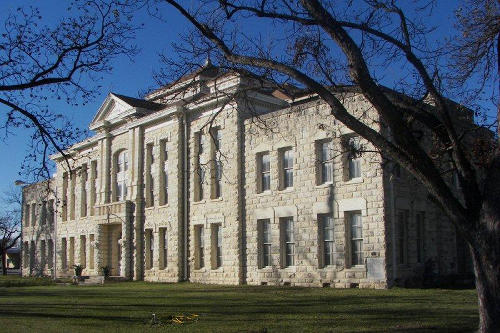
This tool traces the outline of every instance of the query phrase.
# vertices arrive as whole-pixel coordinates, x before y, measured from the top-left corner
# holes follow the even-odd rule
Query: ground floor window
[[[363,244],[363,234],[362,217],[360,212],[353,212],[348,214],[350,231],[350,239],[351,261],[352,266],[360,265],[364,265]]]

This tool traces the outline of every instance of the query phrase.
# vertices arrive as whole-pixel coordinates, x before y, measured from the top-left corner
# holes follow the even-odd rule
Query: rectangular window
[[[154,239],[153,230],[151,229],[146,229],[145,232],[146,241],[145,244],[145,249],[146,259],[145,257],[146,265],[146,269],[149,270],[153,268],[154,264]]]
[[[271,224],[269,219],[257,220],[259,239],[260,237],[259,251],[260,263],[259,267],[261,268],[269,266],[273,266],[272,265],[271,247],[272,243]]]
[[[352,213],[348,215],[350,220],[351,248],[351,265],[353,266],[360,265],[364,265],[363,244],[363,236],[362,217],[360,213]]]
[[[222,173],[221,148],[222,138],[221,129],[215,128],[211,130],[212,141],[211,150],[211,173],[212,185],[211,198],[213,199],[221,197],[221,187]]]
[[[67,240],[66,238],[62,238],[61,245],[61,261],[62,269],[67,269],[68,264],[67,259]]]
[[[202,132],[196,132],[195,135],[195,152],[196,156],[195,161],[194,184],[195,186],[194,191],[195,201],[201,201],[203,198],[203,185],[205,176],[205,172],[203,164],[202,157],[205,147],[204,136]]]
[[[47,224],[47,202],[45,201],[42,202],[40,217],[40,223],[43,225]]]
[[[75,263],[75,239],[74,237],[70,237],[69,252],[69,268],[73,268],[73,267]]]
[[[87,247],[86,237],[85,235],[81,235],[80,238],[80,265],[84,268],[86,268],[86,245]]]
[[[24,215],[24,219],[25,223],[23,224],[27,227],[30,227],[30,204],[26,204],[25,206]]]
[[[36,204],[34,203],[32,204],[31,205],[31,220],[32,226],[35,226],[36,224]]]
[[[289,148],[279,150],[280,159],[281,159],[280,189],[284,189],[293,187],[293,170],[294,158],[293,149]]]
[[[205,266],[204,261],[204,227],[202,226],[195,226],[195,269],[200,269],[204,267]]]
[[[166,269],[168,265],[168,233],[167,228],[160,228],[160,239],[161,243],[160,245],[161,251],[160,266],[162,269]]]
[[[52,240],[50,239],[49,238],[47,245],[47,260],[48,268],[51,269],[53,268],[54,256],[54,245]]]
[[[284,265],[283,267],[289,267],[295,265],[295,252],[294,229],[294,222],[292,217],[280,218],[281,233],[282,235],[282,257]]]
[[[76,192],[75,194],[76,186],[76,173],[74,170],[69,174],[71,175],[71,179],[70,198],[70,220],[74,220],[75,218],[76,197]]]
[[[97,179],[98,175],[97,166],[97,161],[92,161],[91,164],[91,185],[90,192],[91,190],[90,197],[91,215],[95,214],[94,213],[94,206],[96,205],[98,189],[97,186]]]
[[[88,178],[87,169],[87,164],[83,164],[82,166],[81,173],[81,186],[80,207],[80,213],[81,217],[86,217],[87,215],[87,182]]]
[[[222,266],[222,228],[220,224],[211,224],[211,259],[212,269],[216,269]]]
[[[62,195],[62,221],[67,221],[67,217],[68,197],[68,173],[64,171],[63,176]]]
[[[40,264],[42,271],[45,267],[46,263],[46,242],[45,240],[41,240],[40,245]]]
[[[257,161],[258,161],[257,170],[259,174],[258,176],[258,180],[260,181],[259,191],[257,192],[262,192],[270,190],[271,186],[270,165],[270,156],[268,152],[266,152],[258,154]]]
[[[161,190],[160,195],[161,204],[164,205],[168,203],[168,189],[169,185],[168,172],[168,154],[167,141],[163,140],[160,144],[161,150],[160,163],[160,174],[162,175],[160,179],[161,184],[160,185]]]
[[[29,264],[29,244],[26,240],[23,244],[23,260],[22,258],[23,264],[23,268],[27,268]]]
[[[327,141],[323,141],[319,142],[318,150],[319,172],[320,172],[319,177],[318,185],[321,184],[329,183],[333,181],[333,145],[331,140]]]
[[[334,221],[332,215],[320,215],[320,219],[321,233],[323,245],[323,262],[324,266],[335,265],[335,253],[334,230]]]
[[[94,269],[94,250],[95,242],[94,244],[95,238],[94,234],[90,234],[89,237],[89,267],[90,269]]]
[[[361,148],[360,141],[359,137],[351,137],[348,141],[348,168],[349,180],[352,179],[361,177],[361,161],[360,152]]]
[[[398,241],[398,259],[399,264],[408,264],[408,230],[409,210],[399,210],[398,213],[397,229]]]
[[[47,219],[49,226],[53,226],[54,222],[54,200],[52,199],[48,201],[48,214]]]
[[[425,260],[425,242],[424,244],[425,238],[425,212],[421,211],[416,213],[416,228],[417,262],[422,264]]]
[[[146,145],[146,166],[145,170],[146,174],[145,180],[146,184],[145,183],[146,189],[146,207],[150,207],[154,206],[154,184],[152,170],[153,170],[154,156],[153,149],[154,147],[152,143]]]

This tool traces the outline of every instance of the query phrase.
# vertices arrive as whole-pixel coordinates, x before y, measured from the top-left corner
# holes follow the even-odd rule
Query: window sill
[[[207,271],[208,270],[204,267],[201,268],[192,270],[195,272],[202,273],[203,273]]]
[[[269,272],[273,272],[274,268],[273,266],[266,266],[264,267],[258,268],[258,271],[261,272],[265,273]]]
[[[256,196],[260,197],[263,196],[267,196],[272,195],[272,191],[271,190],[267,190],[267,191],[257,193]]]
[[[145,209],[146,211],[155,209],[155,206],[148,206],[150,207],[145,207]]]
[[[353,184],[357,184],[365,182],[363,181],[365,180],[361,177],[356,177],[358,178],[353,178],[349,180],[344,182],[344,184],[348,185]]]
[[[206,202],[205,198],[204,200],[197,201],[193,201],[192,204],[195,205],[205,204]]]
[[[286,193],[293,192],[294,190],[294,188],[293,187],[289,187],[287,188],[286,188],[278,190],[278,193]]]
[[[318,184],[320,185],[315,185],[315,188],[318,189],[327,188],[333,186],[333,182],[325,182],[327,183]]]
[[[218,272],[223,273],[224,271],[223,267],[222,266],[217,268],[212,268],[212,270],[210,271],[214,272]]]
[[[288,266],[290,267],[286,267],[280,268],[284,271],[287,272],[295,273],[297,270],[297,266]]]
[[[212,198],[211,197],[210,202],[219,202],[223,201],[223,198],[221,197],[217,197],[219,198]]]
[[[351,271],[362,272],[366,272],[367,270],[366,265],[355,265],[357,266],[352,266],[344,269],[347,271]]]
[[[170,206],[169,203],[165,203],[167,204],[159,205],[158,208],[168,208]]]

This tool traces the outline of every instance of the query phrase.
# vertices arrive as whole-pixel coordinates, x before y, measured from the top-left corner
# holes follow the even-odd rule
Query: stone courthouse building
[[[23,209],[23,275],[38,274],[61,276],[73,275],[73,264],[83,265],[83,275],[100,275],[103,267],[108,267],[111,275],[128,279],[165,282],[191,281],[200,283],[384,288],[421,279],[424,274],[447,275],[470,271],[470,260],[464,245],[449,222],[428,199],[426,192],[411,176],[373,151],[370,145],[330,115],[328,106],[315,95],[296,90],[294,96],[265,86],[248,76],[206,65],[199,70],[150,94],[143,100],[110,93],[89,125],[94,135],[68,149],[69,162],[60,155],[52,156],[58,167],[54,179],[25,187]],[[368,101],[354,87],[345,87],[336,92],[348,110],[375,129],[386,135]],[[369,151],[360,155],[357,150]]]

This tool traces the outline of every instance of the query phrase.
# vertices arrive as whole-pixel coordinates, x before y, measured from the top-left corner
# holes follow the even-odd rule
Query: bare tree
[[[462,115],[470,115],[470,111],[444,96],[461,96],[471,104],[478,101],[478,92],[498,77],[490,74],[492,56],[498,56],[495,45],[498,34],[498,6],[491,1],[473,1],[478,4],[487,4],[492,31],[484,32],[482,26],[456,24],[469,38],[469,49],[460,46],[460,30],[435,43],[435,28],[426,21],[439,3],[431,0],[412,2],[401,7],[393,0],[336,1],[306,0],[237,0],[201,1],[199,6],[184,6],[173,0],[158,0],[153,2],[155,16],[161,16],[161,6],[168,2],[194,27],[175,48],[178,52],[175,69],[185,69],[209,54],[221,67],[248,71],[259,77],[284,83],[291,83],[318,95],[328,105],[333,116],[375,146],[383,156],[397,162],[412,174],[427,190],[431,198],[446,214],[469,245],[473,259],[480,310],[480,332],[500,332],[500,184],[500,154],[497,137],[470,122],[456,121]],[[334,90],[344,84],[356,85],[378,114],[382,125],[392,135],[386,136],[366,125],[347,110]],[[422,144],[420,127],[433,138],[433,146],[430,150]],[[459,14],[458,24],[473,11],[475,7],[465,7]],[[462,72],[461,81],[449,69],[465,66],[470,70]],[[459,191],[449,183],[450,173],[456,174],[460,184]],[[443,158],[452,168],[443,171]],[[475,50],[476,40],[481,47],[476,54],[469,52]],[[476,84],[477,74],[484,78],[481,84]],[[475,57],[476,63],[471,63],[467,55]],[[387,68],[393,69],[391,77],[387,77]],[[269,27],[263,35],[261,27]],[[492,95],[496,104],[497,91]],[[468,90],[466,81],[474,87]],[[384,85],[391,84],[391,90]]]
[[[7,268],[6,255],[8,250],[16,246],[21,236],[21,208],[22,202],[20,189],[13,188],[3,193],[2,202],[4,206],[0,218],[0,254],[2,262],[2,274],[7,275]]]
[[[46,163],[48,155],[56,151],[65,156],[64,149],[81,137],[85,132],[75,127],[63,117],[64,112],[47,108],[46,102],[53,100],[64,100],[70,107],[87,103],[98,91],[99,87],[95,83],[105,73],[111,71],[111,60],[120,55],[133,56],[137,50],[131,43],[135,35],[136,28],[130,23],[132,6],[125,0],[75,0],[68,4],[68,16],[60,18],[57,22],[47,23],[37,8],[19,8],[14,12],[9,13],[0,28],[0,106],[3,116],[0,126],[6,136],[15,133],[16,128],[27,128],[32,130],[29,152],[24,164],[24,175],[47,178],[50,174],[49,167]]]

